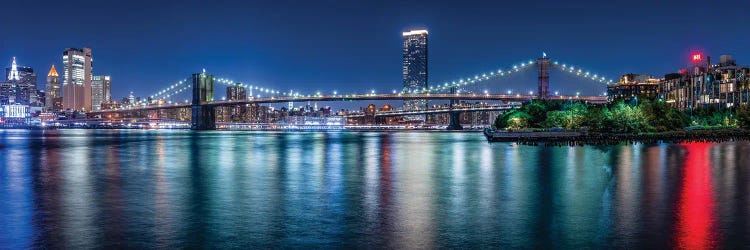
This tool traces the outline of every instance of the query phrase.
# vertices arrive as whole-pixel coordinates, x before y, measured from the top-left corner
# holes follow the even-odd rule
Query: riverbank
[[[485,135],[490,142],[510,141],[526,145],[565,146],[604,145],[616,145],[622,143],[642,143],[646,144],[663,143],[704,142],[713,142],[736,141],[750,140],[750,131],[739,129],[708,129],[706,130],[686,130],[652,133],[613,133],[591,132],[579,132],[575,133],[565,132],[529,132],[521,136],[504,136],[501,134],[507,132],[485,132]],[[539,133],[546,133],[540,137]],[[556,137],[555,133],[561,133]]]

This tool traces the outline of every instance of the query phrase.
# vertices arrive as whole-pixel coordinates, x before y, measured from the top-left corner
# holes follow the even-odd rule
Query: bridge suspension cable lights
[[[151,103],[156,103],[160,100],[166,100],[171,98],[192,88],[191,82],[187,79],[183,79],[167,87],[148,96],[150,97]],[[289,96],[293,94],[291,91],[287,92],[279,91],[274,89],[263,87],[255,85],[242,84],[239,86],[246,88],[250,91],[256,91],[264,95],[273,96]],[[227,78],[215,78],[215,82],[222,84],[226,86],[237,86],[238,82],[231,80]],[[251,98],[256,97],[261,97],[260,94],[251,96]]]
[[[608,85],[614,83],[614,82],[611,78],[607,78],[600,74],[592,73],[588,70],[568,64],[559,62],[554,60],[553,64],[560,70],[564,72],[570,73],[574,75],[582,78],[604,83]]]
[[[474,77],[463,78],[449,82],[445,82],[441,85],[431,86],[428,88],[424,88],[419,92],[412,92],[415,93],[439,93],[457,88],[471,84],[479,83],[488,80],[500,77],[507,76],[519,71],[530,67],[536,63],[532,60],[519,63],[507,68],[507,70],[499,69],[496,71],[492,71],[486,72],[479,74],[474,75]],[[401,93],[406,93],[409,91],[403,90]]]
[[[161,99],[166,99],[188,89],[190,86],[187,79],[183,79],[155,93],[150,95],[149,97],[151,98],[152,102],[154,102]]]
[[[319,90],[314,94],[303,94],[293,91],[282,91],[253,84],[247,84],[212,75],[197,73],[192,75],[192,81],[182,80],[167,87],[150,96],[148,102],[126,107],[87,113],[87,115],[94,116],[123,117],[126,113],[140,115],[139,112],[160,112],[165,109],[192,109],[191,125],[195,129],[215,129],[215,108],[268,103],[315,101],[359,101],[416,100],[436,100],[451,101],[447,111],[451,114],[451,126],[459,120],[457,113],[462,111],[455,104],[462,100],[476,100],[499,101],[504,103],[523,102],[539,99],[579,100],[594,103],[604,103],[608,101],[606,97],[598,96],[581,96],[579,91],[575,96],[560,95],[556,91],[553,96],[549,94],[549,72],[550,68],[564,71],[587,80],[610,84],[612,80],[581,68],[556,61],[552,62],[548,57],[544,56],[535,60],[527,60],[507,68],[483,73],[449,82],[411,91],[405,89],[400,92],[394,90],[392,94],[384,94],[378,93],[373,89],[366,93],[342,94],[335,90],[332,95],[322,94]],[[517,72],[535,67],[539,70],[538,92],[529,91],[528,95],[524,93],[504,94],[493,93],[486,90],[481,94],[467,89],[489,80],[518,74]],[[229,98],[214,99],[214,84],[242,87],[249,96],[241,99]],[[184,92],[192,90],[192,102],[173,102],[167,99]],[[418,110],[407,114],[416,114],[424,111]]]
[[[238,82],[240,84],[239,86],[246,88],[251,91],[255,90],[259,92],[259,93],[270,94],[270,96],[290,96],[292,92],[287,92],[259,86],[255,85],[242,84],[242,83],[235,81],[225,78],[218,78],[214,80],[216,81],[215,82],[222,84],[226,86],[237,86]],[[261,97],[259,96],[251,96],[254,97]]]

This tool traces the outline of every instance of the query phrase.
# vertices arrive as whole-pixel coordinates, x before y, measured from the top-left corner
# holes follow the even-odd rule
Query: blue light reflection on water
[[[44,131],[0,130],[0,244],[1,248],[196,247],[385,247],[389,248],[486,247],[580,248],[585,247],[747,247],[750,236],[748,175],[750,142],[730,142],[696,146],[692,144],[624,145],[604,147],[539,147],[485,142],[480,134],[409,132],[387,133],[363,132],[294,133],[274,132],[214,132],[119,130],[70,130]]]

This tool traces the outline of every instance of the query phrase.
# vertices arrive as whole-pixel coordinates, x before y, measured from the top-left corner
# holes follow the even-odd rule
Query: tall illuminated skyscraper
[[[111,87],[111,83],[110,76],[93,76],[91,81],[92,97],[92,110],[97,111],[101,110],[101,104],[104,103],[109,102],[111,97],[110,93]]]
[[[407,32],[403,32],[403,48],[402,52],[403,58],[403,66],[402,64],[403,75],[402,79],[403,83],[403,90],[408,93],[420,93],[428,87],[428,38],[428,30],[412,30]],[[427,100],[412,100],[410,101],[404,101],[404,109],[408,110],[427,109]],[[419,117],[409,117],[424,120],[424,116]]]
[[[35,106],[41,105],[38,101],[37,94],[37,77],[32,67],[18,66],[16,62],[16,58],[14,56],[11,68],[6,68],[7,82],[12,83],[13,95],[11,99],[16,103]]]
[[[19,81],[20,79],[20,77],[17,66],[16,59],[17,58],[13,57],[12,64],[11,68],[6,68],[7,76],[6,80],[9,81]]]
[[[66,109],[82,111],[88,111],[92,110],[92,92],[91,88],[92,70],[92,52],[90,48],[84,47],[83,49],[71,48],[67,48],[63,53],[63,63],[64,67],[63,84],[63,108]]]
[[[52,65],[47,77],[46,91],[45,96],[45,106],[47,110],[58,111],[63,107],[59,106],[61,95],[61,90],[58,73],[53,65]]]

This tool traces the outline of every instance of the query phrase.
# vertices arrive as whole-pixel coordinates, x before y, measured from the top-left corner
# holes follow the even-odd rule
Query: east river
[[[750,142],[701,143],[568,147],[546,147],[486,142],[481,133],[418,132],[252,132],[230,131],[198,132],[171,130],[52,130],[48,131],[0,130],[0,249],[37,248],[339,248],[550,248],[573,249],[600,248],[750,248]]]

